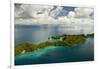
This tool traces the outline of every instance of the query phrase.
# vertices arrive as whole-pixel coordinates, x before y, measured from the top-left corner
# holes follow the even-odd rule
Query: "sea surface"
[[[47,47],[43,49],[40,49],[36,51],[29,53],[21,55],[16,56],[15,59],[15,65],[23,65],[38,64],[54,63],[69,62],[84,61],[90,61],[94,60],[94,37],[88,37],[87,36],[86,41],[84,44],[77,46],[73,47],[69,47],[57,46],[56,47],[54,46]],[[69,27],[64,27],[64,24],[63,26],[59,25],[34,25],[32,26],[28,25],[30,26],[22,25],[16,25],[15,28],[15,44],[21,43],[24,42],[36,43],[40,43],[40,42],[48,40],[48,36],[49,37],[53,35],[68,34],[75,32],[75,31],[69,29],[73,29]],[[78,31],[77,33],[79,33]]]

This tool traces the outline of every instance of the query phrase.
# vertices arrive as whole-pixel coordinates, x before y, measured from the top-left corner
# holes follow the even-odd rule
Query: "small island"
[[[94,35],[95,34],[82,35],[84,34],[80,35],[68,35],[64,34],[62,35],[52,36],[48,37],[48,40],[37,44],[27,43],[28,42],[17,44],[16,43],[15,50],[15,56],[18,55],[27,53],[35,51],[39,49],[40,49],[51,46],[59,46],[70,47],[77,46],[81,44],[85,43],[87,37],[90,37]]]

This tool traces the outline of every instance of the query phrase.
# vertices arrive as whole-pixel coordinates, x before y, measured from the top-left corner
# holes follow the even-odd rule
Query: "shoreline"
[[[88,34],[86,37],[85,35],[60,35],[60,36],[55,36],[54,38],[52,35],[51,38],[53,38],[53,39],[58,39],[57,41],[52,41],[50,42],[49,39],[46,41],[37,44],[33,44],[33,43],[20,43],[20,44],[16,44],[16,46],[15,46],[15,56],[19,54],[23,54],[28,52],[33,52],[34,51],[42,48],[45,48],[50,46],[64,46],[64,47],[74,47],[74,46],[80,45],[80,44],[84,44],[85,41],[85,42],[87,37],[91,37],[94,36],[94,34],[90,34],[90,35]],[[66,37],[62,39],[60,42],[59,40],[61,37]],[[49,38],[49,37],[48,38]]]

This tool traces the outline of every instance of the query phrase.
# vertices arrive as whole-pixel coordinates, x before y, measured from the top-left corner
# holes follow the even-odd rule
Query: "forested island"
[[[80,35],[70,35],[62,34],[64,35],[60,35],[54,36],[56,35],[48,37],[48,40],[37,44],[30,43],[26,42],[18,44],[15,45],[15,56],[18,55],[31,52],[36,51],[36,50],[51,46],[58,46],[71,47],[79,45],[85,43],[87,37],[95,36],[93,35],[95,34],[82,35],[84,34]]]

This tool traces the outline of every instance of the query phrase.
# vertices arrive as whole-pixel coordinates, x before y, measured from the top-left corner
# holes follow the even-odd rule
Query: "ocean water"
[[[90,61],[94,60],[94,37],[88,37],[87,39],[86,37],[86,42],[83,44],[79,46],[71,47],[55,46],[57,47],[53,46],[47,47],[46,48],[37,50],[37,51],[25,54],[16,56],[15,59],[15,65],[23,65],[38,64],[54,63],[69,62],[85,61]],[[67,34],[73,32],[71,31],[63,31],[66,27],[62,27],[55,25],[51,26],[53,25],[46,26],[48,25],[43,25],[39,26],[41,25],[27,26],[17,26],[16,24],[15,29],[15,41],[16,45],[18,43],[24,42],[37,43],[48,40],[48,36],[50,36],[60,34]],[[61,30],[58,29],[63,28],[61,32]]]

